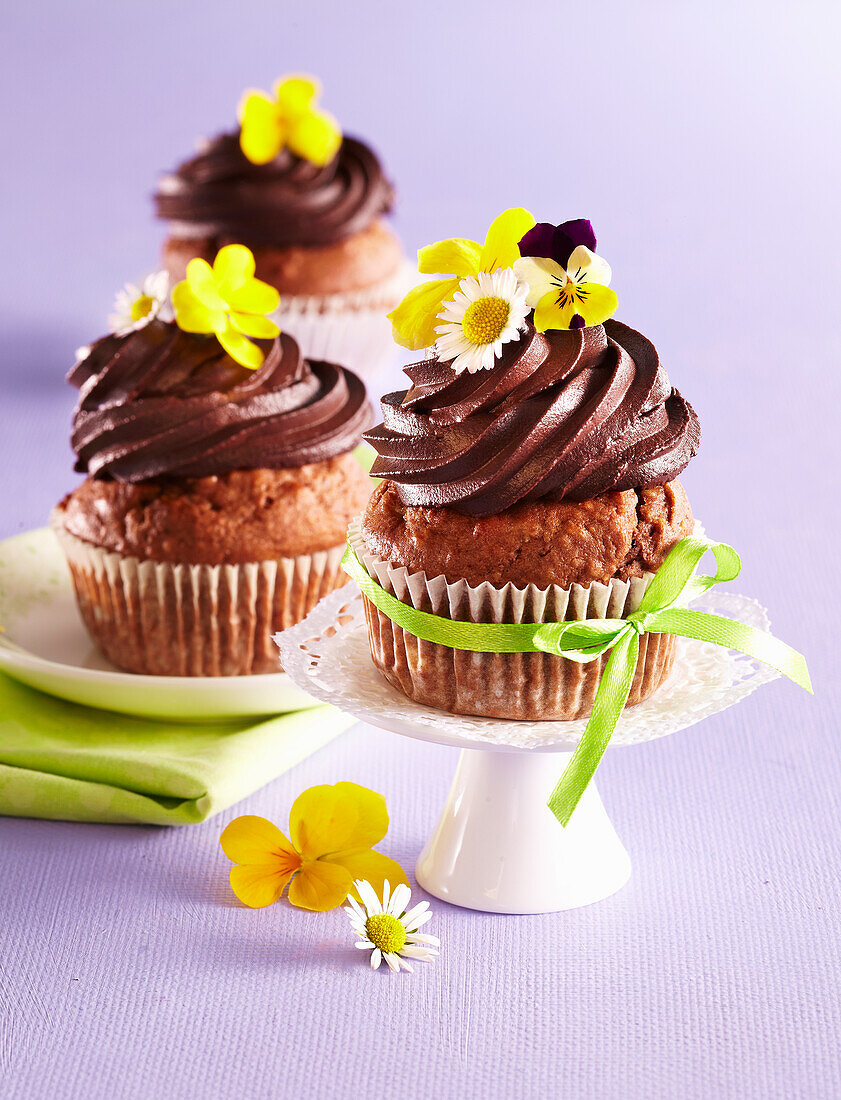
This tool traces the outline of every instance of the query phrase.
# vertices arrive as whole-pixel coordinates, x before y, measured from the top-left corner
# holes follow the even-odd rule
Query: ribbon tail
[[[805,658],[797,651],[772,635],[743,623],[713,614],[684,608],[672,608],[655,613],[649,629],[711,643],[737,651],[762,662],[775,669],[809,692],[813,693],[811,682]]]
[[[550,797],[548,806],[562,826],[566,826],[599,765],[627,700],[632,685],[639,652],[639,634],[634,632],[622,639],[612,650],[601,678],[590,717],[582,737],[567,767]]]

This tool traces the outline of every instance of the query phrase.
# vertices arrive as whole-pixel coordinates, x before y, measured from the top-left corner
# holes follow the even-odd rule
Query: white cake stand
[[[461,749],[460,761],[446,804],[416,866],[416,880],[429,893],[462,907],[493,913],[541,913],[576,908],[606,898],[621,888],[630,877],[630,860],[591,782],[566,828],[562,828],[546,804],[587,722],[521,722],[456,715],[415,703],[387,683],[371,662],[361,597],[355,588],[346,587],[325,598],[303,622],[276,636],[285,670],[300,689],[371,724],[398,734]],[[780,674],[758,662],[715,646],[679,639],[674,669],[665,684],[651,698],[625,711],[610,743],[615,746],[642,743],[689,726],[732,705]],[[710,592],[695,606],[721,612],[765,631],[769,625],[763,607],[745,597]]]

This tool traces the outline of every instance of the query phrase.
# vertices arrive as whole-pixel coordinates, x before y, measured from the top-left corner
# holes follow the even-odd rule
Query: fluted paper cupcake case
[[[391,684],[413,700],[453,713],[519,720],[573,720],[589,716],[608,655],[586,664],[544,653],[501,654],[461,651],[420,639],[399,627],[363,596],[370,648],[374,664]],[[487,582],[473,587],[463,579],[449,583],[444,576],[428,578],[425,572],[413,573],[376,557],[367,549],[358,518],[350,525],[349,542],[369,575],[392,595],[415,608],[459,621],[494,623],[549,622],[622,617],[636,610],[654,574],[647,572],[643,577],[582,586],[538,588],[535,584],[520,588],[510,583],[499,588]],[[667,678],[675,657],[675,637],[648,633],[641,638],[639,658],[627,705],[634,705],[651,695]]]
[[[302,620],[323,596],[347,582],[340,566],[343,546],[308,555],[233,565],[177,564],[144,560],[100,548],[65,531],[58,513],[53,513],[52,524],[67,559],[79,608],[87,629],[103,654],[118,667],[142,674],[211,677],[282,672],[272,634]]]
[[[400,300],[417,278],[415,268],[406,262],[396,273],[372,287],[361,291],[323,296],[282,296],[280,308],[272,315],[282,330],[295,338],[306,358],[337,363],[351,369],[366,381],[372,381],[390,364],[395,354],[391,325],[386,315]]]

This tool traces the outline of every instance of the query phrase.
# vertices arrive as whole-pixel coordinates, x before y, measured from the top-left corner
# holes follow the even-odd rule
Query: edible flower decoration
[[[418,931],[432,916],[428,902],[422,901],[408,911],[411,893],[407,885],[398,885],[391,893],[388,880],[383,884],[382,900],[368,881],[357,881],[353,884],[363,904],[358,904],[352,897],[348,898],[349,904],[345,909],[354,932],[359,938],[354,946],[359,949],[371,951],[370,964],[375,971],[384,960],[391,972],[413,971],[409,958],[428,962],[438,954],[439,940],[434,936],[423,934]]]
[[[519,280],[512,268],[487,273],[481,272],[476,276],[469,276],[461,280],[451,302],[445,303],[442,311],[438,316],[444,323],[436,327],[437,338],[436,348],[439,359],[444,362],[452,361],[451,366],[457,375],[466,369],[470,373],[492,368],[505,343],[517,338],[524,327],[529,307],[527,303],[528,286]]]
[[[230,870],[230,885],[241,902],[252,908],[263,908],[279,900],[288,884],[288,901],[296,907],[314,911],[326,911],[340,906],[354,887],[354,879],[364,880],[381,893],[387,881],[407,885],[408,881],[400,865],[372,847],[386,836],[389,820],[384,797],[362,786],[342,781],[334,785],[317,785],[303,792],[291,806],[288,839],[276,825],[262,817],[248,815],[236,818],[223,831],[219,841],[226,856],[237,865]]]
[[[280,333],[278,326],[265,315],[277,309],[280,300],[278,290],[254,277],[255,265],[254,257],[248,248],[234,244],[220,248],[212,266],[200,258],[191,259],[186,268],[186,279],[173,287],[172,300],[177,325],[187,333],[214,334],[228,355],[241,365],[252,370],[260,367],[264,360],[264,352],[248,338],[272,339]]]
[[[590,221],[578,219],[555,226],[549,223],[538,223],[528,231],[519,243],[520,258],[514,262],[514,268],[520,278],[528,284],[527,304],[534,309],[534,326],[540,333],[550,329],[574,329],[598,325],[612,316],[618,305],[617,294],[609,287],[611,272],[609,264],[595,253],[596,239]]]
[[[260,90],[249,90],[244,93],[239,106],[240,134],[240,147],[248,160],[259,165],[270,163],[285,147],[297,156],[319,166],[326,166],[335,156],[342,142],[341,130],[333,116],[315,106],[321,87],[314,78],[303,76],[288,76],[276,81],[271,95]]]
[[[116,294],[113,310],[108,319],[111,332],[118,336],[123,336],[143,328],[159,315],[167,304],[169,287],[169,279],[165,270],[148,275],[140,286],[128,283]],[[77,359],[83,357],[77,351]]]
[[[422,248],[418,251],[418,268],[421,274],[451,273],[446,277],[427,281],[412,289],[388,316],[392,323],[395,342],[411,350],[418,350],[434,345],[440,334],[439,329],[441,322],[459,323],[457,319],[443,316],[444,303],[454,301],[456,293],[460,291],[472,302],[461,282],[471,277],[476,281],[481,273],[491,273],[511,268],[520,256],[518,242],[536,224],[533,215],[523,208],[511,208],[499,215],[490,225],[483,244],[464,238],[447,239]],[[497,317],[498,328],[502,308],[494,305],[491,317]],[[481,312],[476,309],[476,321]],[[472,283],[469,289],[475,293]]]

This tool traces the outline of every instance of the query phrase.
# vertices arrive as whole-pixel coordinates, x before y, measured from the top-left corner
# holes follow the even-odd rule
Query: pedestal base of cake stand
[[[580,907],[604,899],[619,890],[630,878],[630,857],[616,834],[593,782],[587,789],[566,828],[562,828],[546,804],[570,757],[571,753],[498,751],[462,748],[456,774],[441,816],[417,863],[416,879],[425,891],[454,905],[486,912],[520,914],[552,912]]]
[[[459,764],[445,807],[416,865],[417,882],[428,892],[455,905],[487,912],[525,914],[566,910],[596,902],[617,892],[630,877],[630,861],[591,782],[565,829],[560,825],[546,804],[584,730],[586,720],[518,722],[453,714],[414,702],[389,684],[372,663],[360,595],[348,586],[329,595],[302,622],[276,636],[285,670],[296,684],[319,701],[335,705],[363,721],[393,733],[462,750]],[[651,698],[624,711],[610,746],[640,744],[690,726],[730,706],[780,674],[719,647],[680,639],[673,673]],[[737,595],[707,593],[698,604],[705,610],[722,612],[759,629],[768,630],[767,614],[757,602]]]

